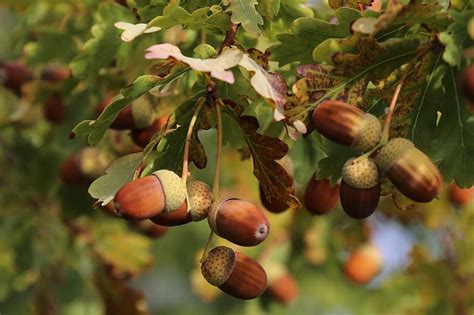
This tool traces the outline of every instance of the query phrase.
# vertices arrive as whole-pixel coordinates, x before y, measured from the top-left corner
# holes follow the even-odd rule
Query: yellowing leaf
[[[125,22],[118,22],[114,24],[114,26],[119,29],[124,30],[122,34],[121,35],[121,39],[126,42],[130,42],[140,35],[144,33],[150,33],[155,32],[161,30],[161,28],[159,27],[150,27],[149,29],[147,24],[143,23],[134,24]]]

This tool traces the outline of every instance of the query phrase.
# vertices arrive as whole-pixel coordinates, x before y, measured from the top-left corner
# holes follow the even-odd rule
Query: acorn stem
[[[197,102],[197,106],[194,112],[189,125],[186,137],[184,150],[183,159],[182,175],[181,180],[182,178],[182,183],[186,188],[187,179],[188,175],[189,153],[190,146],[191,142],[191,137],[199,114],[201,109],[205,102],[205,98],[201,97]],[[189,201],[189,197],[186,189],[186,200],[188,207],[188,213],[191,209],[191,204]]]
[[[221,99],[219,99],[215,102],[215,106],[217,118],[217,153],[214,178],[213,183],[213,193],[215,201],[219,198],[219,186],[220,174],[222,155],[222,143],[223,139],[222,122],[221,105],[224,105]]]
[[[389,110],[387,116],[385,120],[384,126],[380,143],[384,144],[388,142],[389,136],[389,130],[395,107],[397,101],[402,87],[406,79],[408,74],[411,67],[412,66],[408,66],[405,70],[402,76],[402,77],[396,87],[389,106]]]
[[[202,264],[207,258],[210,248],[211,243],[214,236],[214,232],[211,228],[210,233],[207,242],[202,255],[199,262]]]
[[[223,137],[222,124],[222,115],[220,106],[224,104],[220,98],[216,100],[215,105],[217,120],[217,153],[215,169],[212,193],[213,191],[214,200],[218,200],[219,196],[219,186],[220,172],[222,156],[222,141]],[[209,253],[210,245],[214,236],[214,231],[211,229],[208,240],[206,245],[202,256],[199,262],[203,263],[207,257],[208,253]]]

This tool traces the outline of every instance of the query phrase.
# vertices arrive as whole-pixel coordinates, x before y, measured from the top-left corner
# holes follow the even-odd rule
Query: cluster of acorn
[[[214,200],[212,192],[206,183],[196,180],[190,180],[184,183],[181,177],[169,170],[159,170],[150,175],[128,182],[119,189],[115,195],[113,202],[106,205],[107,211],[128,220],[151,223],[158,227],[164,227],[175,226],[207,219],[211,230],[221,237],[241,246],[254,246],[266,239],[269,231],[269,222],[262,210],[250,202],[234,198]],[[260,296],[265,290],[267,286],[267,276],[260,264],[251,258],[228,247],[220,246],[209,251],[202,264],[201,270],[204,277],[211,284],[217,286],[223,291],[235,297],[243,299],[251,299]],[[110,128],[121,130],[132,129],[132,139],[144,148],[154,133],[161,129],[164,124],[163,119],[154,119],[154,110],[148,103],[136,102],[121,112],[112,124]],[[98,106],[97,113],[101,113],[111,100],[107,100]]]
[[[333,141],[349,147],[362,155],[347,160],[343,167],[340,187],[328,188],[326,182],[310,181],[305,198],[309,208],[316,208],[314,212],[320,214],[327,212],[338,202],[334,192],[339,191],[340,202],[345,213],[354,219],[363,219],[368,217],[375,211],[379,201],[381,192],[381,176],[386,176],[397,190],[405,196],[416,202],[428,202],[437,196],[442,186],[442,178],[438,169],[429,158],[410,141],[403,138],[395,138],[390,140],[379,149],[375,147],[381,142],[382,132],[382,127],[378,118],[356,107],[341,101],[331,100],[322,103],[314,110],[312,118],[316,129],[324,136]],[[311,193],[318,189],[330,192],[324,201],[311,200]],[[311,206],[311,204],[319,204],[322,206]]]
[[[51,123],[59,123],[63,121],[65,117],[65,108],[63,99],[58,93],[54,91],[61,82],[69,78],[71,74],[69,69],[58,65],[49,65],[42,70],[38,78],[45,84],[46,84],[51,93],[44,101],[42,109],[44,117]],[[0,81],[2,85],[10,90],[21,98],[24,94],[24,86],[35,79],[34,73],[23,63],[15,61],[9,61],[7,62],[0,62]]]

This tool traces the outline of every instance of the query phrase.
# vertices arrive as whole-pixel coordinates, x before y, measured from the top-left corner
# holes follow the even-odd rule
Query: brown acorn
[[[458,186],[453,182],[449,187],[449,200],[456,206],[461,207],[473,201],[474,201],[474,186],[472,187],[463,189]]]
[[[65,108],[63,100],[61,96],[57,94],[54,94],[49,97],[48,97],[44,103],[43,108],[43,113],[45,117],[49,122],[57,124],[62,122],[64,120],[65,116]]]
[[[360,284],[364,284],[368,282],[374,278],[380,271],[383,265],[383,258],[382,254],[378,248],[371,244],[365,244],[351,253],[344,265],[344,272],[349,279],[356,283]]]
[[[190,214],[187,210],[187,204],[185,200],[182,205],[175,211],[165,213],[163,212],[156,216],[150,219],[155,223],[164,226],[176,226],[186,224],[192,222],[192,218]]]
[[[304,201],[306,209],[311,213],[317,215],[322,215],[327,213],[337,206],[339,199],[339,184],[332,186],[328,179],[316,180],[316,174],[314,174],[308,182],[305,192],[304,197]]]
[[[205,279],[211,284],[218,287],[226,293],[237,298],[247,300],[256,298],[262,294],[265,290],[267,285],[267,276],[264,270],[260,264],[251,258],[239,252],[236,252],[229,247],[219,246],[210,251],[201,266],[201,272]]]
[[[239,199],[233,198],[219,200],[213,203],[211,210],[208,215],[208,223],[212,230],[218,235],[238,245],[245,246],[254,246],[265,240],[269,232],[269,223],[267,218],[261,209],[249,202]]]
[[[322,103],[314,110],[312,118],[315,128],[325,137],[335,142],[346,145],[359,152],[364,152],[368,151],[378,143],[381,137],[382,129],[379,119],[371,114],[367,113],[356,107],[341,101],[333,100],[329,100]]]
[[[363,219],[369,217],[376,210],[380,197],[381,187],[379,182],[377,166],[373,160],[365,157],[359,157],[357,158],[351,158],[344,164],[342,172],[342,179],[340,187],[340,199],[342,207],[346,214],[355,219]]]
[[[168,227],[159,225],[149,220],[145,220],[141,221],[131,222],[134,227],[136,230],[144,235],[148,236],[150,238],[156,239],[161,237],[168,231]]]
[[[7,88],[13,91],[20,97],[22,93],[22,86],[33,79],[33,74],[29,68],[25,65],[19,62],[5,62],[0,64],[0,82]]]
[[[381,172],[386,175],[393,185],[403,194],[409,198],[417,202],[429,202],[437,196],[442,186],[443,181],[440,172],[428,156],[414,146],[412,142],[403,138],[395,138],[390,140],[387,144],[383,146],[375,157],[375,160]]]
[[[184,186],[181,182],[181,178],[173,172],[168,170],[159,170],[151,175],[137,179],[122,186],[115,195],[114,204],[118,214],[126,219],[137,220],[142,220],[152,218],[164,211],[169,212],[175,211],[181,207],[185,201],[186,190]]]
[[[52,84],[56,84],[69,78],[72,76],[71,70],[69,68],[63,67],[56,65],[51,65],[44,69],[41,74],[41,78],[42,80]]]
[[[152,106],[149,102],[139,99],[130,105],[124,108],[115,119],[110,126],[111,129],[121,130],[130,129],[143,129],[151,126],[154,120],[154,110]],[[113,98],[108,98],[96,106],[96,112],[98,116],[103,112],[105,108],[111,104]]]
[[[298,284],[295,279],[290,273],[285,273],[270,283],[266,291],[268,294],[278,302],[284,305],[288,305],[292,303],[298,298],[299,292]]]
[[[167,121],[167,117],[166,116],[162,116],[156,119],[155,119],[152,125],[144,129],[133,129],[131,135],[132,139],[135,143],[143,148],[145,148],[148,144],[154,135],[158,132],[166,125]]]
[[[96,178],[103,174],[109,163],[109,158],[100,150],[94,147],[88,147],[83,149],[79,152],[72,155],[62,162],[59,169],[59,177],[64,182],[73,185],[86,185],[91,183]]]
[[[471,65],[464,69],[464,70],[461,76],[461,89],[467,101],[471,102],[469,103],[474,103],[474,65]]]

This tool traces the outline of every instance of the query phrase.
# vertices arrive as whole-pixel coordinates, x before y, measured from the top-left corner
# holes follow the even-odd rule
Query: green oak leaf
[[[194,30],[204,30],[212,34],[221,34],[228,30],[230,26],[230,18],[226,13],[217,10],[213,11],[208,7],[202,7],[190,13],[179,5],[179,0],[172,0],[163,10],[163,15],[156,17],[147,24],[150,26],[157,26],[164,29],[179,25],[184,25],[184,26]]]
[[[343,164],[350,158],[357,154],[346,146],[341,145],[325,139],[324,151],[327,156],[319,160],[318,165],[317,179],[329,178],[332,185],[335,185],[337,181],[341,178]]]
[[[256,8],[257,0],[228,0],[226,1],[229,5],[227,11],[232,13],[231,19],[232,23],[237,24],[241,24],[244,30],[251,35],[256,37],[260,35],[261,31],[260,30],[259,25],[263,25],[264,22],[262,17],[259,13]]]
[[[471,18],[474,14],[474,10],[468,10],[461,12],[453,11],[450,11],[450,15],[454,21],[445,32],[440,33],[438,37],[441,43],[446,46],[443,55],[443,59],[452,66],[460,66],[463,58],[463,50],[472,47],[474,44],[474,40],[469,36],[467,27],[466,26]]]
[[[457,83],[457,79],[459,75],[458,70],[445,64],[444,66],[447,67],[446,74],[443,79],[443,84],[445,91],[443,99],[452,101],[444,103],[440,109],[441,115],[437,127],[436,136],[430,151],[430,155],[434,161],[439,162],[439,167],[443,175],[445,182],[450,182],[454,179],[460,187],[471,187],[474,183],[474,116],[468,114],[462,102],[461,92],[458,87]]]
[[[167,169],[179,173],[182,171],[183,157],[186,140],[187,131],[195,110],[197,102],[203,100],[204,93],[200,92],[192,97],[177,108],[174,113],[174,123],[170,124],[170,128],[177,128],[173,132],[169,133],[162,138],[157,147],[158,155],[153,165],[153,170]],[[197,121],[192,134],[189,155],[189,162],[193,162],[200,169],[205,168],[207,161],[206,152],[198,137],[198,131],[202,129],[207,129],[211,128],[214,108],[205,104],[204,105],[198,115]]]
[[[143,153],[134,153],[119,158],[113,161],[106,170],[106,174],[96,179],[89,187],[88,191],[91,196],[99,201],[104,205],[112,201],[117,191],[126,183],[132,180],[136,169],[143,159]]]
[[[73,75],[83,79],[97,76],[101,68],[109,66],[111,62],[115,59],[123,44],[119,36],[121,31],[114,26],[114,23],[120,21],[133,23],[134,19],[132,13],[121,6],[111,3],[101,3],[98,7],[98,22],[91,28],[92,38],[87,41],[82,48],[82,53],[74,59],[70,65]]]
[[[363,100],[362,96],[365,92],[369,81],[375,81],[384,78],[407,61],[416,54],[419,41],[412,38],[388,40],[379,44],[375,39],[368,37],[361,37],[357,45],[358,53],[338,53],[333,56],[334,66],[320,65],[303,65],[298,68],[299,73],[303,78],[296,82],[293,90],[296,90],[294,97],[289,99],[288,103],[276,109],[285,117],[287,123],[303,122],[310,132],[312,128],[311,114],[315,107],[325,100],[338,98],[360,107]]]
[[[102,138],[112,122],[116,119],[120,112],[123,109],[151,89],[165,86],[172,82],[184,73],[190,69],[186,67],[176,67],[169,75],[164,78],[152,75],[146,75],[138,77],[131,85],[121,90],[119,94],[113,98],[112,103],[104,109],[104,110],[96,120],[86,120],[78,124],[73,130],[73,136],[87,136],[89,144],[93,145],[98,143]]]
[[[327,40],[332,39],[351,37],[350,26],[352,22],[361,16],[359,11],[347,8],[340,8],[335,14],[338,20],[339,24],[332,24],[324,20],[313,18],[300,18],[295,20],[292,24],[292,29],[293,33],[285,33],[277,35],[277,39],[282,43],[271,47],[272,54],[271,59],[279,62],[280,66],[293,62],[308,63],[312,63],[314,57],[321,60],[321,52],[323,52],[321,48],[316,53],[312,52],[322,43]]]

